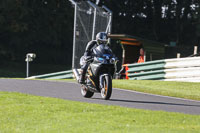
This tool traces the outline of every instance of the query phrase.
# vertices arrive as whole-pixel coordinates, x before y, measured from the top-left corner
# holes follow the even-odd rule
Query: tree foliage
[[[37,63],[44,63],[67,64],[71,65],[72,49],[73,23],[73,8],[71,4],[68,0],[0,0],[0,58],[1,62],[6,60],[9,61],[13,61],[24,62],[25,55],[29,52],[34,52],[38,55]],[[113,22],[112,33],[123,33],[141,37],[161,42],[168,43],[172,41],[176,42],[178,46],[187,45],[195,45],[199,43],[200,33],[200,4],[199,0],[101,0],[99,5],[105,5],[113,11]],[[91,1],[96,2],[96,0]]]
[[[1,37],[0,46],[0,54],[1,58],[7,59],[10,61],[19,61],[24,62],[25,55],[29,52],[35,52],[39,58],[37,60],[38,62],[49,63],[71,63],[72,36],[73,36],[72,30],[73,24],[73,8],[70,2],[61,0],[57,0],[53,1],[49,0],[1,0],[0,5],[0,39]]]
[[[114,13],[114,24],[113,31],[116,33],[125,33],[134,35],[157,41],[168,43],[171,41],[175,41],[178,45],[182,45],[193,44],[197,43],[197,34],[194,32],[198,31],[195,24],[198,20],[197,14],[199,14],[199,10],[200,2],[197,0],[122,0],[118,1],[114,0],[102,0],[101,2],[109,7]]]

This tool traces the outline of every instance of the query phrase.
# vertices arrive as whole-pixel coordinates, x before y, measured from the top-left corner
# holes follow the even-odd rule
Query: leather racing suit
[[[85,54],[84,52],[84,57],[87,57],[92,55],[92,51],[94,47],[95,48],[98,44],[96,40],[93,40],[89,42],[88,43],[86,47]],[[87,61],[85,64],[83,64],[82,68],[81,66],[82,71],[79,82],[82,84],[84,83],[85,77],[89,64]]]

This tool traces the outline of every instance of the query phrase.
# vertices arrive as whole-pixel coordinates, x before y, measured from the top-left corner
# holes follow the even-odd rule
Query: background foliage
[[[31,52],[36,53],[38,58],[35,60],[39,63],[56,63],[65,64],[70,63],[71,59],[72,40],[73,14],[73,8],[70,3],[71,2],[60,0],[49,1],[39,0],[1,0],[0,3],[0,53],[1,61],[11,61],[24,62],[24,60],[26,53]]]
[[[68,0],[0,0],[0,54],[1,70],[9,62],[25,65],[25,61],[24,61],[26,53],[33,52],[37,54],[37,57],[33,63],[40,64],[50,64],[63,65],[63,69],[70,68],[71,66],[72,50],[73,24],[73,8],[71,4]],[[112,29],[113,33],[123,33],[141,37],[152,40],[169,44],[172,41],[177,43],[178,47],[188,47],[200,44],[200,4],[199,0],[119,0],[121,1],[113,0],[101,0],[99,5],[105,5],[113,11],[113,25]],[[48,70],[50,71],[56,71],[55,70]],[[91,1],[95,2],[97,1],[93,0]]]

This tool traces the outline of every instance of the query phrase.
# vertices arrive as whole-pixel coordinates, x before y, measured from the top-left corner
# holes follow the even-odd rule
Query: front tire
[[[81,93],[83,97],[87,98],[91,98],[94,94],[95,93],[90,91],[84,86],[82,86],[81,89]]]
[[[110,75],[105,75],[103,83],[103,88],[101,88],[101,97],[106,100],[110,99],[112,92],[112,79]]]

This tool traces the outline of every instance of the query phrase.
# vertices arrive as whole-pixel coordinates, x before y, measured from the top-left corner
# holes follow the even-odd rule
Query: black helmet
[[[108,42],[108,37],[106,32],[99,32],[96,36],[97,43],[100,44],[107,44]]]

